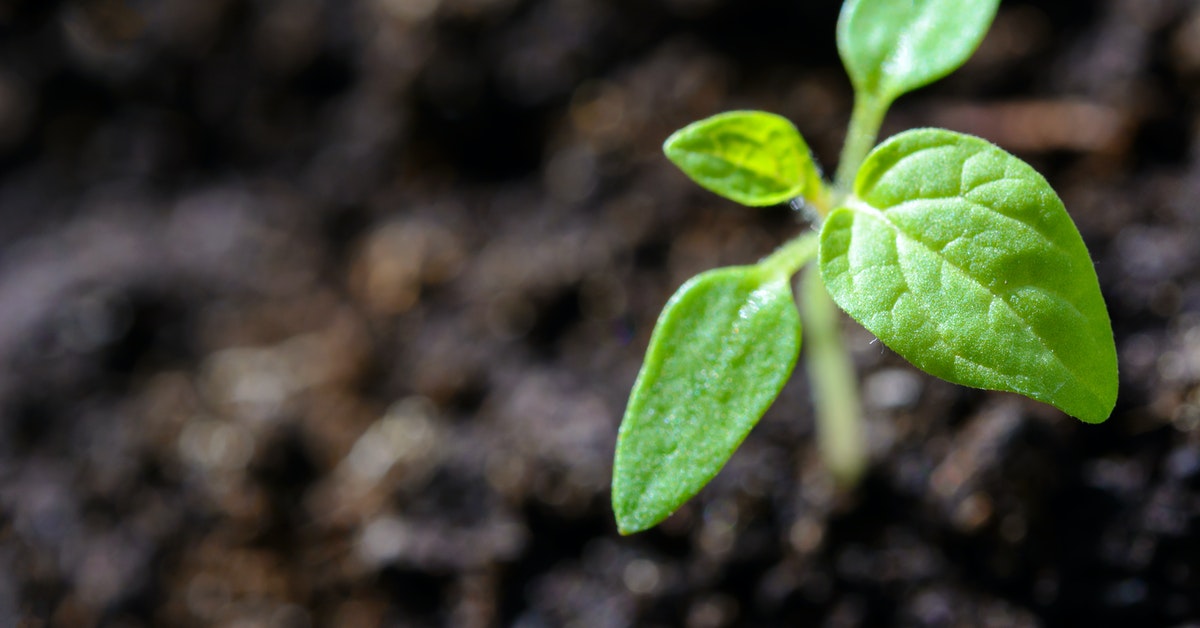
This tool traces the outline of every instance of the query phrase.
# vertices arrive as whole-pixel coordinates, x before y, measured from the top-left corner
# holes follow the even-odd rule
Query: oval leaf
[[[663,149],[668,158],[686,174],[704,188],[740,204],[757,207],[780,204],[820,188],[820,177],[807,145],[792,123],[785,118],[771,113],[752,111],[734,111],[721,114],[693,123],[671,135],[664,144]]]
[[[837,29],[837,42],[840,55],[856,89],[890,102],[902,94],[933,82],[947,75],[965,63],[981,42],[996,14],[999,0],[847,0],[843,6]]]
[[[829,215],[820,235],[819,262],[823,278],[836,303],[895,351],[925,371],[952,382],[975,387],[1015,392],[1053,405],[1086,422],[1102,422],[1112,413],[1117,393],[1117,362],[1111,325],[1087,249],[1063,205],[1046,181],[1027,164],[982,139],[937,129],[904,132],[881,145],[869,155],[855,183],[855,196]]]
[[[663,520],[706,485],[714,477],[777,396],[795,366],[800,346],[800,322],[787,275],[751,265],[708,271],[686,282],[666,305],[653,332],[646,358],[636,381],[619,432],[614,463],[612,498],[618,526],[623,535],[644,530]]]

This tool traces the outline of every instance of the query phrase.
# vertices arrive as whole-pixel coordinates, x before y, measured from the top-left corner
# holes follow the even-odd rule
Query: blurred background
[[[834,48],[836,0],[0,0],[0,625],[30,627],[715,626],[1195,625],[1200,618],[1200,6],[1195,0],[1006,0],[982,49],[962,71],[897,103],[883,133],[932,124],[984,136],[1033,163],[1060,193],[1093,254],[1114,322],[1122,370],[1120,402],[1108,423],[1091,427],[1023,398],[959,388],[920,374],[851,323],[846,332],[862,374],[872,451],[872,470],[856,492],[836,493],[815,452],[806,381],[797,377],[711,486],[658,529],[624,539],[615,534],[607,493],[616,428],[658,310],[681,281],[712,266],[752,262],[806,226],[786,207],[746,210],[698,189],[660,155],[661,141],[680,125],[733,107],[773,110],[794,120],[828,171],[834,165],[852,100]]]

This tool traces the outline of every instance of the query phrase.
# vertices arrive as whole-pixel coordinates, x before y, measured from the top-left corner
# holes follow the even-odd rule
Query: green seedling
[[[839,307],[898,354],[930,374],[961,385],[1017,393],[1048,404],[1091,424],[1110,416],[1117,396],[1117,361],[1111,325],[1087,248],[1058,196],[1033,168],[984,139],[936,128],[909,130],[874,146],[882,118],[896,97],[948,75],[973,54],[994,18],[999,0],[846,0],[838,21],[837,44],[855,91],[855,105],[835,181],[824,181],[801,135],[787,119],[756,110],[728,112],[688,125],[665,141],[667,157],[704,188],[746,206],[765,206],[789,202],[805,211],[813,226],[756,264],[711,270],[687,281],[667,303],[657,323],[620,428],[615,456],[612,499],[619,529],[625,535],[655,526],[693,496],[714,477],[781,391],[799,358],[802,319],[807,337],[806,370],[812,382],[820,450],[835,480],[851,487],[868,464],[855,374],[840,334]],[[792,277],[805,269],[798,303],[792,292]]]

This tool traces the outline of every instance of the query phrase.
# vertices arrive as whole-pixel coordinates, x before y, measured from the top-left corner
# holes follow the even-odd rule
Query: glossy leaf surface
[[[800,349],[801,329],[787,274],[755,266],[741,266],[708,271],[686,282],[668,302],[654,330],[647,355],[636,382],[620,428],[614,463],[612,504],[623,535],[650,528],[674,512],[715,476],[779,393],[793,369]]]
[[[829,215],[821,232],[819,262],[823,278],[836,303],[892,349],[926,372],[962,385],[1016,392],[1050,404],[1086,422],[1101,422],[1111,414],[1117,394],[1117,362],[1111,326],[1089,253],[1059,198],[1040,175],[1023,162],[982,139],[937,129],[922,129],[903,133],[884,143],[869,155],[855,182],[854,195]]]
[[[721,114],[693,123],[671,135],[664,144],[664,152],[671,161],[702,187],[731,200],[747,206],[767,206],[786,202],[820,186],[820,177],[806,144],[792,123],[779,115],[755,111],[734,111]]]
[[[973,54],[985,35],[996,13],[999,0],[846,0],[836,29],[839,53],[856,89],[890,102],[902,94],[936,81],[958,68]]]

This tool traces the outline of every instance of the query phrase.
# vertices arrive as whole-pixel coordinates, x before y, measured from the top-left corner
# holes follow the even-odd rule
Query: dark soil
[[[857,491],[835,492],[816,454],[805,378],[797,376],[715,483],[658,529],[625,539],[615,533],[607,491],[617,424],[658,310],[680,282],[708,267],[753,261],[804,227],[786,207],[747,211],[694,187],[659,154],[661,140],[684,123],[733,107],[773,110],[794,119],[824,164],[833,166],[851,102],[832,39],[838,2],[791,0],[2,0],[0,13],[0,626],[879,626],[1180,626],[1200,623],[1200,37],[1200,4],[1183,0],[1007,0],[981,52],[958,74],[898,102],[884,132],[932,124],[981,135],[1031,161],[1059,191],[1093,253],[1114,324],[1122,369],[1120,402],[1108,423],[1092,427],[1015,396],[964,389],[921,375],[852,324],[846,329],[863,377],[873,454],[871,472]]]

